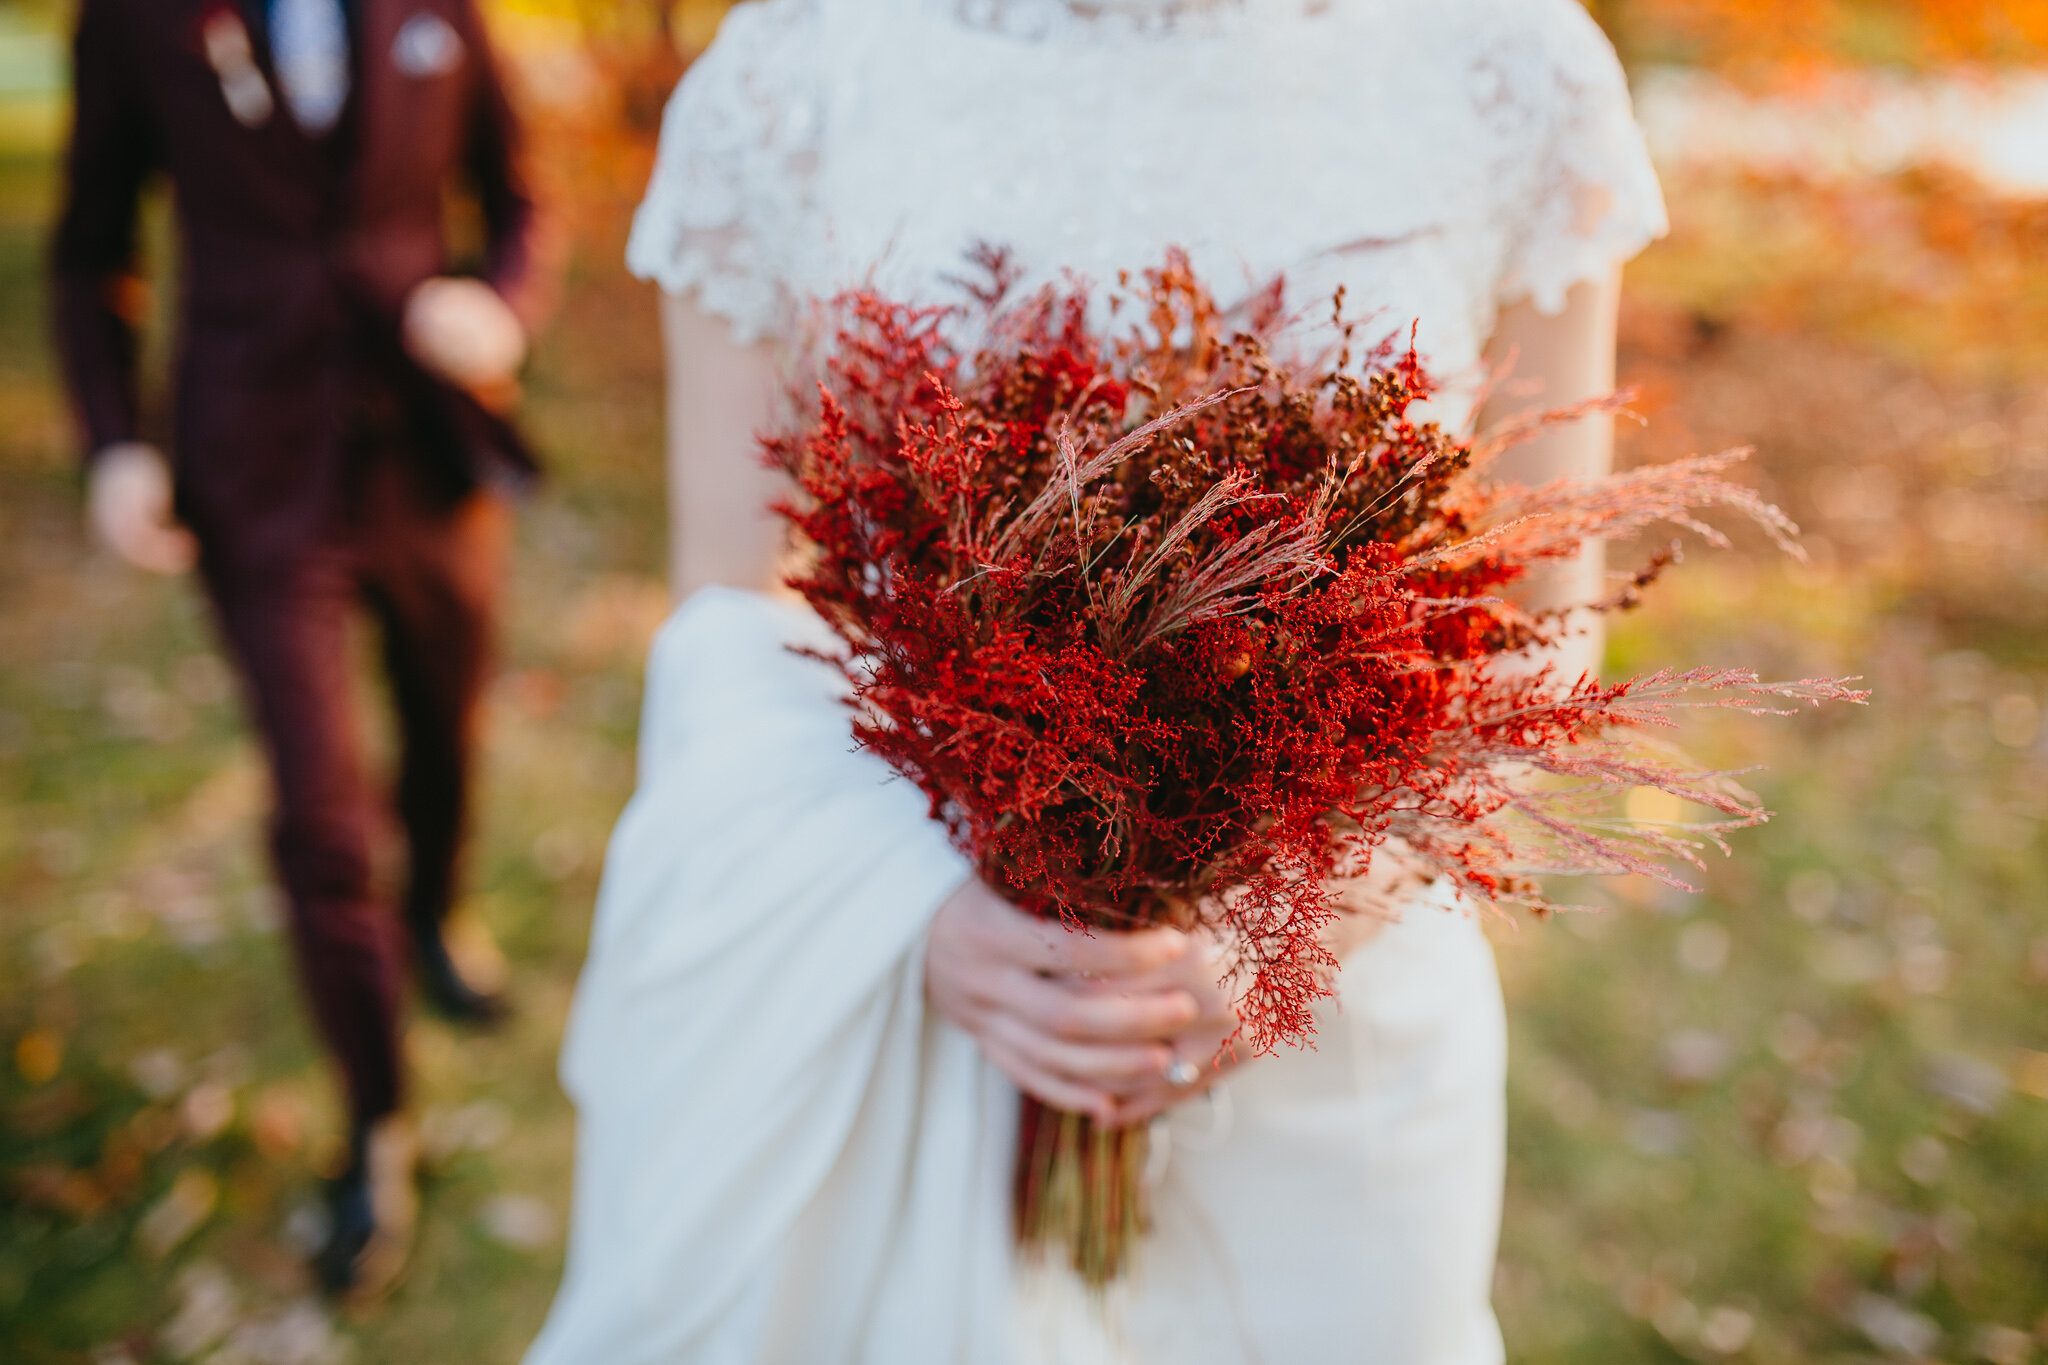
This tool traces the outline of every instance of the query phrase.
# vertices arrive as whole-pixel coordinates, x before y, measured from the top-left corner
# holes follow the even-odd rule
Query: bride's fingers
[[[1081,930],[1017,909],[991,891],[973,919],[973,931],[991,954],[1036,971],[1058,974],[1081,973],[1119,977],[1151,972],[1185,955],[1188,937],[1177,930],[1164,927],[1137,931]]]
[[[1214,1039],[1186,1039],[1176,1050],[1179,1057],[1197,1063],[1197,1079],[1191,1084],[1175,1084],[1158,1073],[1134,1088],[1123,1090],[1115,1096],[1115,1107],[1107,1121],[1120,1125],[1142,1122],[1200,1095],[1212,1088],[1230,1069],[1233,1060],[1228,1052],[1218,1051]]]
[[[1099,1087],[1124,1096],[1157,1081],[1173,1059],[1170,1049],[1161,1044],[1093,1044],[1072,1042],[1042,1033],[1011,1015],[992,1020],[989,1035],[1007,1050],[1026,1059],[1041,1070],[1073,1082]]]
[[[1177,1046],[1190,1037],[1224,1036],[1239,1027],[1235,995],[1228,981],[1213,983],[1204,978],[1190,982],[1152,976],[1142,983],[1073,978],[1052,978],[1048,984],[1083,998],[1105,998],[1132,1000],[1183,998],[1193,1004],[1193,1013],[1169,1034],[1142,1034]],[[1148,1017],[1147,1024],[1157,1020]]]
[[[1158,1087],[1117,1098],[1106,1115],[1096,1115],[1111,1126],[1129,1126],[1144,1122],[1205,1091],[1210,1083],[1206,1081],[1192,1087],[1182,1088]]]
[[[1183,991],[1199,1002],[1203,1019],[1233,1014],[1237,983],[1228,965],[1219,961],[1191,960],[1171,964],[1136,976],[1113,978],[1078,976],[1058,979],[1058,984],[1077,993],[1144,995]]]
[[[984,1055],[1022,1091],[1056,1108],[1106,1119],[1117,1111],[1118,1106],[1115,1098],[1102,1089],[1072,1081],[1042,1067],[997,1040],[985,1037],[979,1041]]]
[[[1004,972],[995,984],[1001,996],[998,1007],[1023,1019],[1045,1034],[1072,1041],[1106,1043],[1165,1042],[1193,1025],[1204,1013],[1192,993],[1179,989],[1145,994],[1073,989],[1066,984],[1026,972]]]

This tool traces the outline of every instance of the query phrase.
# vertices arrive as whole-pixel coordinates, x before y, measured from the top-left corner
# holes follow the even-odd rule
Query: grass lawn
[[[1688,742],[1730,767],[1769,764],[1752,779],[1781,816],[1711,865],[1698,898],[1628,883],[1589,891],[1612,910],[1498,933],[1514,1028],[1510,1191],[1497,1299],[1515,1362],[2036,1360],[2048,1316],[2048,742],[2040,718],[2048,672],[2048,404],[2039,367],[2048,338],[2048,227],[1963,186],[1901,180],[1830,191],[1711,176],[1671,187],[1680,232],[1633,269],[1623,365],[1653,422],[1625,439],[1638,460],[1754,440],[1759,481],[1814,532],[1803,567],[1756,548],[1694,553],[1614,635],[1612,667],[1746,662],[1778,676],[1860,672],[1878,692],[1866,711],[1692,726]],[[191,585],[142,579],[84,543],[67,423],[44,350],[39,257],[53,189],[47,120],[0,118],[0,1045],[0,1359],[40,1362],[514,1362],[542,1318],[560,1267],[572,1134],[552,1070],[608,828],[630,790],[642,651],[662,613],[659,367],[653,299],[618,267],[632,157],[592,191],[563,313],[536,360],[527,415],[556,477],[523,515],[503,671],[493,693],[473,896],[513,958],[521,1013],[495,1037],[412,1024],[418,1107],[431,1150],[422,1236],[412,1275],[389,1302],[356,1319],[328,1314],[300,1268],[320,1174],[337,1160],[337,1109],[292,988],[262,863],[263,776]],[[382,701],[365,670],[364,711],[381,728]]]

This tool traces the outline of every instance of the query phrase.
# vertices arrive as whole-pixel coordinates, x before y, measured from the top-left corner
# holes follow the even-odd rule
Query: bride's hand
[[[1134,932],[1079,932],[1018,910],[977,880],[969,880],[937,910],[928,933],[925,972],[926,995],[936,1011],[974,1037],[990,1060],[1024,1091],[1055,1107],[1117,1122],[1127,1103],[1148,1102],[1176,1058],[1175,1044],[1209,1014],[1192,982],[1201,981],[1200,971],[1176,974],[1170,969],[1190,959],[1190,937],[1168,927]],[[1160,1107],[1189,1092],[1185,1088],[1166,1097]]]
[[[1212,932],[1199,931],[1190,935],[1188,952],[1149,975],[1123,983],[1126,990],[1184,990],[1198,1003],[1198,1015],[1168,1041],[1172,1056],[1168,1066],[1152,1073],[1143,1084],[1121,1097],[1109,1121],[1124,1125],[1140,1123],[1207,1090],[1249,1054],[1242,1045],[1230,1046],[1240,1026],[1230,953],[1221,938]]]

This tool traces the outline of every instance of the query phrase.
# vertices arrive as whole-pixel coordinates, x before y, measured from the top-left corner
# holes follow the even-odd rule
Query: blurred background
[[[1869,709],[1689,728],[1690,745],[1752,778],[1780,817],[1708,867],[1699,897],[1625,883],[1601,891],[1611,910],[1497,933],[1514,1034],[1510,1192],[1496,1298],[1514,1362],[2040,1361],[2048,1358],[2048,476],[2048,0],[1608,0],[1593,7],[1628,62],[1669,195],[1675,230],[1629,270],[1621,367],[1649,423],[1623,434],[1630,462],[1754,442],[1753,477],[1809,530],[1804,565],[1755,546],[1695,555],[1614,631],[1609,668],[1752,663],[1768,675],[1863,674],[1877,695]],[[522,517],[504,668],[493,695],[473,898],[512,953],[521,1011],[508,1031],[478,1039],[421,1018],[410,1031],[429,1158],[422,1243],[397,1295],[359,1318],[334,1315],[311,1292],[301,1258],[318,1231],[317,1178],[340,1158],[340,1122],[289,978],[260,850],[264,779],[193,587],[128,572],[83,537],[72,433],[45,343],[42,260],[67,112],[64,0],[3,0],[0,31],[0,1359],[102,1365],[514,1361],[544,1315],[562,1259],[572,1128],[552,1070],[608,830],[631,786],[642,651],[663,613],[659,370],[654,298],[619,263],[668,89],[721,20],[722,0],[487,0],[537,138],[538,163],[576,241],[564,307],[532,370],[527,418],[555,478]],[[148,241],[159,271],[175,251],[158,203]]]

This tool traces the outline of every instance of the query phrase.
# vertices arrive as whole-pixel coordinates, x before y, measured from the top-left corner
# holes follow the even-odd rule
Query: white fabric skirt
[[[1022,1365],[1097,1359],[1131,1365],[1346,1362],[1386,1365],[1494,1365],[1502,1353],[1488,1301],[1502,1178],[1504,1022],[1490,950],[1475,922],[1450,904],[1419,903],[1346,961],[1313,1049],[1255,1060],[1156,1126],[1151,1230],[1132,1274],[1101,1301],[1014,1254],[1008,1210],[1017,1095],[968,1037],[924,1008],[922,946],[928,917],[968,872],[913,786],[852,745],[837,674],[792,648],[830,649],[830,633],[803,609],[759,594],[710,588],[690,598],[659,635],[649,667],[638,787],[610,847],[591,943],[564,1050],[561,1075],[579,1113],[573,1220],[565,1281],[526,1365]]]

